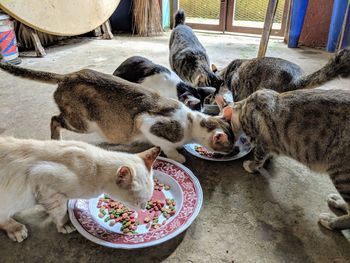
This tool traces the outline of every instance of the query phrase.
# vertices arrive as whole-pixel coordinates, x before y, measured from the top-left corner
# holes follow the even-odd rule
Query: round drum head
[[[35,0],[0,0],[0,9],[1,9],[22,23],[39,31],[55,35],[67,36],[78,35],[91,31],[105,22],[113,13],[121,0]]]

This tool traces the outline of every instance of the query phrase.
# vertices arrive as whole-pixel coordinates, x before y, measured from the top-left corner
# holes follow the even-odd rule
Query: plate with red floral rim
[[[221,162],[226,161],[230,161],[238,159],[243,157],[250,153],[250,152],[252,148],[250,143],[246,136],[247,135],[242,134],[235,144],[233,153],[225,155],[212,152],[207,149],[203,146],[199,144],[195,143],[191,143],[184,145],[184,149],[192,155],[202,159],[213,161],[217,161]]]
[[[203,193],[199,181],[189,169],[175,161],[160,157],[158,157],[153,167],[154,171],[154,177],[157,181],[152,199],[148,204],[147,209],[138,211],[123,210],[122,204],[109,199],[107,195],[103,194],[99,197],[87,200],[81,199],[69,200],[68,205],[69,216],[71,221],[81,235],[93,242],[108,247],[124,249],[134,249],[152,246],[160,244],[173,238],[181,233],[188,228],[199,214],[203,200]],[[128,221],[134,221],[131,231],[124,233],[127,223],[122,219],[123,215],[128,217]],[[159,210],[155,211],[157,205],[159,206]],[[113,208],[117,207],[120,211]]]

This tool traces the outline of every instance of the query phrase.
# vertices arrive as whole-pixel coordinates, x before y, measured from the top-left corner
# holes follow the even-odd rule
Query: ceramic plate
[[[121,230],[122,224],[119,222],[110,227],[110,222],[107,221],[108,213],[104,216],[99,217],[100,212],[101,200],[104,200],[105,194],[89,200],[77,199],[68,201],[68,208],[70,219],[78,232],[91,241],[101,245],[114,248],[129,249],[153,246],[164,242],[176,236],[188,228],[198,215],[202,205],[203,195],[201,187],[198,180],[190,170],[175,161],[159,157],[154,165],[154,177],[161,183],[171,187],[168,189],[156,190],[152,198],[157,199],[173,199],[175,202],[174,208],[175,213],[168,218],[164,217],[162,213],[159,217],[159,228],[155,229],[142,222],[145,215],[146,210],[136,211],[133,216],[141,221],[133,234],[124,234]]]
[[[207,150],[205,147],[200,145],[201,144],[194,143],[186,144],[184,147],[185,150],[191,154],[199,158],[212,161],[230,161],[235,160],[241,158],[245,156],[250,152],[252,148],[248,140],[245,135],[241,135],[239,139],[235,144],[236,151],[232,154],[225,155],[217,154]]]

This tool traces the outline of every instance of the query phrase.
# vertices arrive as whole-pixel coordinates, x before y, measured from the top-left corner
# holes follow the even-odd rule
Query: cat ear
[[[233,108],[230,106],[226,106],[226,107],[222,109],[222,113],[223,117],[227,120],[225,121],[231,121],[233,113]]]
[[[132,184],[133,178],[132,172],[131,172],[130,168],[126,166],[123,166],[119,168],[117,172],[116,184],[120,187],[124,189],[130,189]]]
[[[228,138],[227,134],[226,134],[222,132],[216,132],[213,137],[213,141],[214,143],[215,144],[219,142],[228,142]]]
[[[151,171],[153,164],[156,159],[160,153],[161,152],[161,148],[159,147],[154,147],[142,152],[137,154],[143,159],[143,160],[148,170]]]
[[[211,64],[211,68],[214,73],[216,73],[218,70],[215,64]]]
[[[184,104],[188,107],[192,109],[196,107],[201,102],[200,99],[197,98],[193,96],[189,95],[188,95],[184,97]]]
[[[227,104],[223,96],[221,95],[216,95],[215,97],[215,101],[218,106],[221,112],[223,109]]]
[[[199,94],[202,98],[204,98],[215,93],[216,92],[216,88],[212,87],[198,87],[197,90]]]
[[[198,86],[206,86],[206,76],[204,74],[200,74],[196,77],[195,81],[195,85]]]

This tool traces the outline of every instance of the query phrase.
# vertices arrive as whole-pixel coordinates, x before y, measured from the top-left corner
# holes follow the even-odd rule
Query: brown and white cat
[[[243,162],[244,170],[251,173],[262,171],[265,161],[274,155],[284,155],[292,158],[304,164],[314,171],[328,173],[340,195],[333,194],[328,197],[328,205],[348,211],[346,215],[338,217],[325,213],[320,215],[319,222],[324,226],[330,229],[341,229],[350,228],[350,216],[349,212],[350,194],[350,91],[340,90],[297,90],[279,94],[275,91],[262,89],[254,93],[247,98],[223,109],[223,114],[231,123],[234,133],[238,134],[244,132],[255,146],[254,153],[254,160]]]
[[[233,151],[233,135],[229,123],[225,120],[218,116],[215,117],[191,110],[179,101],[162,97],[138,84],[129,82],[114,76],[87,69],[64,75],[26,69],[6,63],[0,63],[0,68],[14,75],[47,83],[58,84],[58,88],[53,95],[60,111],[59,115],[51,117],[51,139],[60,139],[60,129],[64,128],[79,133],[97,132],[111,143],[122,144],[129,144],[133,142],[148,142],[160,147],[168,157],[181,162],[185,162],[185,157],[176,150],[189,142],[194,140],[215,152],[224,153],[229,153]]]
[[[42,205],[53,220],[56,225],[58,232],[67,233],[74,231],[74,227],[69,223],[67,213],[67,199],[92,198],[107,192],[113,199],[121,201],[132,209],[140,209],[145,207],[146,203],[151,197],[153,193],[153,173],[152,166],[160,151],[158,146],[138,154],[131,154],[104,150],[86,143],[74,141],[45,141],[18,139],[0,136],[0,228],[6,232],[10,239],[19,242],[23,241],[28,235],[26,227],[12,218],[15,213],[38,204]]]
[[[224,82],[224,86],[232,91],[233,95],[234,101],[239,101],[246,98],[254,92],[260,89],[266,88],[274,90],[279,92],[283,92],[300,89],[308,89],[317,87],[339,76],[346,77],[350,75],[350,48],[340,51],[322,68],[309,75],[304,75],[303,70],[296,64],[280,58],[268,57],[249,59],[238,59],[233,61],[224,69],[217,73],[218,77],[222,78]]]

